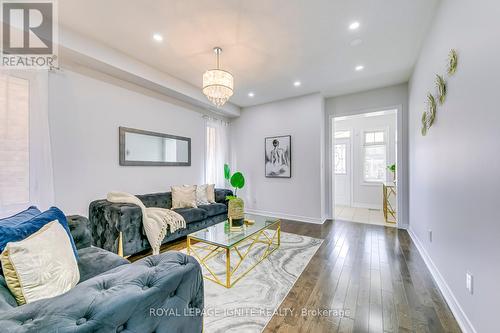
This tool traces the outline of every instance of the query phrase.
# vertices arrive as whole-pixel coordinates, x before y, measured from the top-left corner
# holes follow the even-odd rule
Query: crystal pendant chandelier
[[[233,75],[226,71],[220,69],[220,65],[219,58],[222,51],[221,47],[215,47],[214,51],[216,55],[216,69],[207,70],[203,76],[203,92],[207,97],[216,107],[221,108],[229,99],[233,94]]]

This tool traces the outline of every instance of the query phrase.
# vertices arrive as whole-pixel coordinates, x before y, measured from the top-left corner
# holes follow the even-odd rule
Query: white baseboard
[[[325,222],[325,218],[316,218],[297,215],[281,213],[264,211],[260,210],[249,209],[245,209],[246,213],[264,216],[267,216],[275,218],[280,218],[288,220],[295,220],[295,221],[311,223],[318,224],[322,224]]]
[[[451,289],[448,285],[429,255],[423,246],[420,240],[412,230],[410,226],[407,230],[410,236],[418,250],[426,265],[438,286],[459,325],[461,329],[464,333],[477,333],[471,322],[458,302]]]

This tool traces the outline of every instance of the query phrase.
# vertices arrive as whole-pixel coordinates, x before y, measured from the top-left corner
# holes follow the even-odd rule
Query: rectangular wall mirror
[[[191,166],[191,139],[189,138],[135,129],[123,127],[119,127],[119,161],[121,166]]]

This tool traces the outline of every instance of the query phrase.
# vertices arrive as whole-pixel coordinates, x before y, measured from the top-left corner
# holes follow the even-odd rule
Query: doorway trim
[[[334,164],[333,157],[333,149],[335,140],[334,135],[334,130],[333,119],[339,117],[345,117],[388,110],[396,110],[397,126],[397,148],[396,152],[397,156],[396,163],[397,161],[397,204],[398,208],[397,213],[397,228],[408,228],[408,223],[405,219],[408,209],[408,176],[407,169],[408,165],[407,160],[408,146],[407,129],[404,125],[405,117],[402,104],[396,104],[387,106],[368,109],[363,109],[348,113],[332,114],[328,114],[328,133],[329,137],[328,144],[328,150],[330,165],[328,169],[330,182],[330,188],[331,214],[333,220],[335,213],[335,179],[333,170]]]
[[[349,169],[350,174],[349,181],[349,198],[348,203],[351,207],[354,205],[353,198],[353,157],[354,148],[353,145],[353,141],[354,129],[349,127],[350,136],[349,137]],[[336,175],[335,172],[335,156],[333,152],[333,149],[335,145],[335,137],[332,126],[332,132],[333,134],[331,142],[331,160],[330,162],[332,167],[331,169],[332,173],[331,176],[332,180],[331,181],[333,185],[334,179]],[[331,187],[332,193],[332,214],[334,219],[334,215],[335,204],[334,206],[335,198],[335,194],[334,189],[335,188]]]

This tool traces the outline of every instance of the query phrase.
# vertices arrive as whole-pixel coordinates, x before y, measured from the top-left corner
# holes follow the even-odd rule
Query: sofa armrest
[[[126,256],[135,253],[137,248],[142,248],[139,244],[133,242],[142,242],[141,234],[143,233],[142,222],[142,211],[139,206],[131,204],[126,204],[112,203],[106,200],[98,200],[92,202],[89,207],[89,216],[92,234],[92,239],[93,245],[115,253],[119,253],[120,234],[122,234],[122,247],[123,251],[122,255]],[[127,242],[124,241],[126,238]]]
[[[233,195],[233,191],[232,190],[224,189],[215,189],[215,201],[218,203],[222,203],[227,204],[226,196],[231,196]]]
[[[159,333],[174,332],[202,332],[203,286],[203,279],[200,266],[193,258],[179,252],[169,252],[145,258],[132,264],[123,265],[81,283],[63,295],[37,301],[0,312],[0,326],[4,332],[118,332],[122,331],[133,332],[155,332]]]
[[[92,246],[92,238],[90,224],[89,220],[85,217],[77,215],[67,216],[67,219],[71,234],[74,240],[77,249],[80,249]]]

